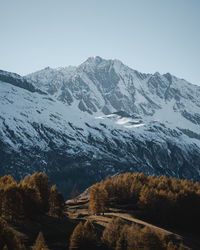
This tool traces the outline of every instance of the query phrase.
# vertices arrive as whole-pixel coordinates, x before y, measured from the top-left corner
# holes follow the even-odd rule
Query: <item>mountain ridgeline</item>
[[[12,174],[18,180],[29,174],[39,171],[45,172],[53,183],[57,184],[60,190],[64,191],[67,197],[75,183],[81,192],[81,190],[109,175],[113,175],[117,173],[142,171],[146,174],[170,176],[200,181],[200,87],[191,84],[168,73],[162,75],[158,73],[152,74],[144,74],[130,68],[118,60],[106,60],[99,57],[91,57],[77,67],[71,67],[53,69],[47,68],[23,77],[10,72],[0,71],[0,175]]]

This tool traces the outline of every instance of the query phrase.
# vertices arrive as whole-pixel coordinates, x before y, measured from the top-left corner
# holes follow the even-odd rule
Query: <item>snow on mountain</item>
[[[31,92],[37,92],[42,94],[46,94],[43,92],[39,89],[35,87],[32,83],[28,81],[24,78],[19,75],[18,74],[5,71],[0,70],[0,82],[6,82],[18,87],[26,89],[30,91]]]
[[[33,82],[36,87],[52,95],[58,94],[59,90],[61,90],[66,81],[71,77],[74,72],[76,68],[77,67],[70,66],[69,67],[65,67],[61,68],[53,69],[49,67],[46,67],[46,68],[36,72],[32,74],[29,74],[26,78],[29,82]]]
[[[156,73],[154,75],[148,74],[143,74],[129,68],[117,60],[105,60],[99,57],[91,57],[79,66],[60,69],[53,69],[47,68],[41,71],[27,76],[26,79],[33,81],[37,87],[46,91],[50,94],[54,96],[59,100],[69,105],[76,101],[80,110],[90,113],[90,114],[99,113],[109,114],[121,110],[132,114],[134,113],[142,115],[152,116],[159,110],[168,103],[172,101],[174,102],[172,109],[182,114],[187,119],[193,120],[196,123],[200,123],[199,115],[200,99],[200,87],[190,84],[184,80],[176,78],[168,73],[163,75]]]
[[[118,60],[105,60],[99,57],[91,57],[79,66],[54,69],[48,68],[29,75],[24,78],[12,73],[0,71],[0,148],[1,166],[0,175],[11,173],[18,178],[35,171],[45,171],[50,177],[62,190],[69,191],[75,182],[80,188],[84,188],[109,174],[128,171],[142,171],[148,174],[163,174],[196,180],[200,180],[200,87],[191,84],[168,73],[163,75],[157,73],[153,75],[140,73],[126,66]],[[4,74],[10,78],[1,78]]]

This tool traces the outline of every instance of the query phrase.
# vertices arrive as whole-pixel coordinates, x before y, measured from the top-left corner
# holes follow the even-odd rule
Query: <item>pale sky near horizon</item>
[[[99,56],[108,59],[118,59],[132,68],[145,73],[154,73],[158,71],[163,74],[169,72],[178,77],[183,78],[194,84],[200,85],[200,69],[199,65],[200,59],[200,0],[98,0],[0,0],[0,69],[18,73],[24,75],[49,66],[53,68],[58,67],[72,65],[77,66],[91,56]]]

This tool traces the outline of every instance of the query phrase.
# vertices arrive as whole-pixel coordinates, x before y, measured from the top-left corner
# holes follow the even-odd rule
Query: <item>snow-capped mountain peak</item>
[[[121,110],[132,115],[136,114],[145,117],[150,117],[150,119],[157,119],[158,115],[163,113],[162,110],[166,110],[166,106],[169,107],[168,113],[180,115],[184,119],[188,120],[194,124],[200,124],[199,108],[200,106],[200,87],[193,85],[182,79],[179,79],[169,73],[162,75],[157,72],[154,75],[141,73],[128,67],[118,60],[107,60],[95,55],[95,57],[90,57],[78,67],[70,67],[55,69],[47,68],[27,76],[26,79],[30,81],[34,84],[48,93],[58,100],[66,104],[66,106],[73,105],[77,105],[81,111],[91,114],[107,115]],[[160,118],[161,121],[166,121]]]
[[[191,84],[168,73],[161,75],[160,73],[150,74],[141,73],[128,67],[118,60],[108,60],[98,57],[91,57],[77,67],[68,67],[53,69],[48,67],[24,77],[12,73],[0,71],[0,152],[2,168],[0,174],[14,173],[19,177],[34,171],[46,171],[54,182],[63,187],[71,188],[72,183],[79,181],[83,187],[109,174],[128,171],[140,171],[153,174],[165,174],[178,177],[200,180],[200,87]]]

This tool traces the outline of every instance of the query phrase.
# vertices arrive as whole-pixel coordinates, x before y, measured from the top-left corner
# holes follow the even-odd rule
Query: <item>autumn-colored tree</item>
[[[167,245],[167,248],[165,249],[170,250],[178,250],[178,246],[174,245],[172,241],[169,241]]]
[[[31,176],[27,176],[17,184],[14,179],[10,175],[0,178],[0,212],[2,216],[8,220],[17,221],[29,217],[29,218],[39,214],[49,212],[53,216],[61,216],[63,211],[64,205],[64,200],[61,193],[57,189],[54,185],[52,188],[50,193],[49,182],[47,176],[43,173],[36,173]]]
[[[8,186],[16,184],[14,185],[18,184],[16,182],[11,175],[6,175],[8,176],[4,176],[0,178],[0,200],[2,201],[3,196],[4,192],[5,189],[9,187]],[[0,206],[0,214],[1,212],[1,204]]]
[[[103,184],[105,189],[107,192],[107,197],[110,201],[111,199],[113,200],[115,189],[114,190],[114,185],[113,181],[110,177],[106,179],[102,184]]]
[[[24,177],[25,178],[21,180],[20,183],[22,185],[29,185],[30,183],[31,176],[29,175],[28,175]]]
[[[141,228],[137,225],[132,225],[128,228],[127,233],[127,250],[138,249],[139,249],[140,245],[141,237]]]
[[[80,222],[75,228],[73,231],[73,232],[70,238],[70,245],[69,249],[71,250],[75,249],[79,250],[77,249],[84,249],[80,247],[83,247],[84,237],[83,230],[84,232],[84,227],[82,222]]]
[[[120,236],[116,243],[116,248],[114,249],[119,250],[126,250],[128,247],[128,231],[129,227],[128,225],[124,225],[120,233]]]
[[[147,227],[142,228],[139,226],[134,224],[130,226],[126,224],[124,223],[126,222],[121,223],[121,222],[114,220],[116,221],[112,221],[104,231],[103,234],[103,239],[102,239],[106,244],[108,248],[108,249],[123,250],[131,250],[135,249],[152,250],[183,250],[182,245],[176,245],[172,242],[167,242],[164,236],[154,231]]]
[[[48,212],[49,208],[49,197],[50,193],[49,182],[48,178],[46,174],[41,172],[42,173],[36,173],[31,176],[29,182],[30,187],[34,188],[35,189],[39,192],[41,198],[42,206],[41,205],[43,212]]]
[[[89,192],[89,211],[93,214],[97,214],[99,212],[98,207],[98,190],[97,185],[92,185],[94,186],[90,187]]]
[[[6,218],[8,220],[16,221],[24,218],[24,210],[23,201],[19,186],[16,184],[12,184],[5,189],[2,195],[1,208],[2,217]]]
[[[103,213],[106,211],[107,200],[108,194],[104,187],[98,184],[96,184],[91,187],[89,191],[90,200],[89,207],[89,211],[94,214],[98,214]]]
[[[42,232],[39,232],[39,233],[36,239],[35,244],[32,249],[35,250],[49,250],[48,246],[47,246]]]
[[[131,184],[130,191],[127,193],[130,195],[129,200],[131,199],[131,200],[133,204],[137,204],[137,203],[139,200],[141,190],[143,186],[143,184],[139,181],[138,181],[135,179],[134,178]]]
[[[107,203],[107,199],[108,195],[107,192],[104,187],[99,187],[98,202],[99,213],[103,213],[103,215],[106,210]]]
[[[142,173],[131,174],[130,172],[125,174],[120,174],[112,178],[108,178],[105,180],[92,186],[89,191],[90,196],[89,207],[89,211],[94,214],[103,213],[109,205],[118,204],[125,204],[132,208],[140,209],[145,215],[153,220],[157,223],[166,224],[166,223],[186,229],[191,228],[194,230],[198,230],[198,226],[200,222],[200,215],[199,211],[200,203],[200,185],[197,181],[196,183],[186,180],[180,180],[172,177],[168,178],[165,176],[155,177],[151,176],[147,176]],[[195,216],[195,222],[193,219]]]
[[[11,175],[7,175],[0,178],[0,189],[1,189],[4,188],[2,189],[7,188],[5,187],[12,184],[16,184],[16,182],[12,176]]]
[[[136,225],[131,225],[127,231],[127,246],[128,244],[127,250],[137,249],[152,250],[165,250],[166,248],[166,242],[163,236],[159,234],[147,227],[141,228],[140,227]]]
[[[87,241],[87,248],[88,250],[90,249],[92,250],[97,247],[98,243],[97,233],[96,232],[95,228],[93,224],[90,220],[87,220],[84,224],[84,237]]]
[[[49,210],[49,214],[50,216],[61,217],[63,215],[64,205],[64,199],[62,195],[58,190],[56,186],[57,185],[53,185],[51,188],[50,192],[49,201],[49,205],[50,209]]]
[[[82,222],[79,223],[75,228],[71,236],[70,241],[70,245],[69,249],[72,250],[72,249],[81,250],[86,250],[84,249],[90,250],[97,249],[98,247],[98,240],[95,228],[91,222],[90,221],[86,221],[83,226]]]
[[[37,189],[34,188],[28,185],[23,183],[24,184],[19,184],[21,191],[21,193],[23,201],[24,209],[24,213],[26,217],[31,217],[36,215],[40,213],[41,213],[41,206],[42,204],[40,195]]]
[[[102,239],[102,240],[109,248],[114,249],[115,249],[118,240],[119,240],[121,232],[122,231],[124,226],[125,226],[125,222],[121,219],[118,216],[117,218],[113,218],[111,222],[107,225],[103,232]]]
[[[165,245],[163,240],[161,239],[161,235],[157,234],[156,232],[151,230],[151,229],[147,227],[143,227],[145,228],[141,229],[141,241],[139,245],[140,245],[142,249],[157,250],[163,250],[165,249]]]

